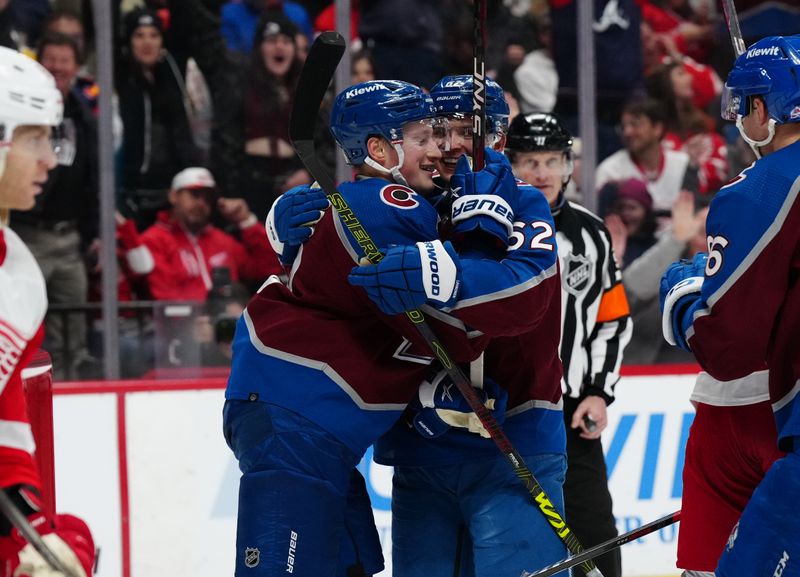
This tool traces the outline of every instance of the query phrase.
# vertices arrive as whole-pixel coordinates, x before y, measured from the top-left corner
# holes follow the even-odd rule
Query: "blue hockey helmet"
[[[749,114],[750,97],[759,96],[764,100],[769,117],[777,124],[792,122],[800,122],[800,35],[786,37],[776,36],[764,38],[755,43],[744,53],[738,57],[727,79],[723,90],[721,112],[723,119],[734,121]]]
[[[399,143],[403,139],[402,126],[410,122],[433,118],[435,114],[432,98],[419,88],[406,82],[390,80],[375,80],[354,85],[341,92],[336,98],[331,111],[330,131],[344,152],[350,165],[362,165],[368,157],[367,142],[371,136],[382,136],[392,143]]]
[[[442,78],[431,90],[437,116],[447,116],[457,114],[473,114],[473,75],[455,75]],[[509,107],[505,99],[503,89],[493,80],[486,78],[486,112],[488,128],[487,132],[492,133],[505,132],[508,126]]]

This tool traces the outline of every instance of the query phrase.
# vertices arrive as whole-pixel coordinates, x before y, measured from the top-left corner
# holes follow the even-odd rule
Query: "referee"
[[[564,190],[572,174],[572,138],[554,115],[540,113],[516,116],[508,129],[506,150],[516,176],[541,190],[549,202],[557,231],[557,242],[562,284],[562,332],[560,350],[563,367],[564,416],[567,428],[567,451],[568,467],[564,488],[566,519],[586,549],[617,535],[600,436],[607,423],[606,407],[614,400],[614,388],[618,380],[623,351],[631,336],[632,327],[627,300],[612,250],[610,236],[601,219],[581,206],[565,199]],[[598,567],[606,577],[621,577],[621,554],[617,549],[596,559]],[[579,567],[575,575],[584,575]]]

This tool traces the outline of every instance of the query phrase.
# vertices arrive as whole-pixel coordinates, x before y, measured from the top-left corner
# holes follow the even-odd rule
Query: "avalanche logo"
[[[416,193],[408,187],[396,184],[391,184],[382,188],[380,192],[380,197],[383,202],[388,205],[405,210],[414,208],[420,205],[416,197]]]
[[[592,272],[591,264],[586,256],[569,253],[566,257],[563,268],[563,273],[562,277],[565,290],[574,295],[578,295],[587,288]]]

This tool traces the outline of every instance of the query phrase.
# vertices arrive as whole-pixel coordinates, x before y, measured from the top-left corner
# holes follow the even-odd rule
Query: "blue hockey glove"
[[[278,198],[269,212],[266,223],[266,229],[271,244],[283,264],[291,264],[295,257],[300,246],[310,238],[314,231],[314,226],[321,218],[329,204],[323,190],[306,185],[301,185],[286,192]]]
[[[437,240],[410,245],[393,246],[383,251],[386,255],[379,263],[355,267],[347,278],[352,285],[363,287],[369,296],[384,313],[393,315],[417,308],[426,303],[438,308],[445,308],[453,306],[457,299],[460,286],[460,264],[457,254],[450,243]]]
[[[683,259],[670,265],[663,274],[660,284],[660,304],[662,312],[662,330],[666,341],[687,351],[692,352],[686,340],[685,332],[692,323],[692,319],[686,317],[687,309],[700,298],[707,258],[707,253],[697,253],[692,260]]]
[[[491,437],[445,370],[440,372],[431,379],[422,383],[417,396],[409,405],[414,415],[412,422],[416,430],[425,438],[437,438],[453,427],[464,428],[485,438]],[[508,395],[498,384],[490,379],[485,379],[483,389],[475,388],[481,401],[499,423],[504,421]]]
[[[517,182],[512,172],[510,164],[505,156],[487,147],[485,154],[486,162],[484,169],[473,173],[467,156],[462,156],[458,162],[450,185],[454,198],[451,215],[455,234],[465,234],[477,230],[481,230],[497,238],[504,246],[508,246],[510,237],[513,231],[514,209],[517,205],[519,194]]]

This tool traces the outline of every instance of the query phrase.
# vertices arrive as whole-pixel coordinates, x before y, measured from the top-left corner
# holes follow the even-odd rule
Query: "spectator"
[[[402,2],[395,0],[365,0],[360,4],[361,12],[359,34],[365,46],[372,53],[377,78],[387,78],[406,81],[421,87],[430,89],[443,75],[443,28],[442,15],[438,0],[406,0]]]
[[[277,260],[268,243],[264,227],[251,212],[243,199],[217,198],[217,186],[210,172],[204,168],[190,167],[176,174],[169,191],[170,210],[159,213],[157,222],[141,235],[141,240],[149,249],[155,261],[154,268],[146,278],[151,296],[157,300],[192,300],[204,302],[212,285],[211,270],[216,267],[229,267],[232,281],[261,281],[270,274],[280,272]],[[210,224],[213,210],[216,205],[222,217],[238,227],[241,241]]]
[[[692,83],[693,100],[696,107],[707,112],[709,108],[718,109],[719,99],[722,89],[722,82],[716,72],[712,67],[694,60],[680,53],[669,36],[655,33],[647,22],[642,22],[640,29],[641,30],[642,52],[644,63],[644,70],[646,77],[663,64],[671,62],[677,62],[681,64],[691,77]]]
[[[314,33],[318,34],[325,31],[337,29],[336,22],[336,2],[331,2],[314,18]],[[351,46],[361,43],[358,35],[360,16],[360,0],[351,0],[350,7],[350,16]]]
[[[52,74],[64,101],[64,118],[61,127],[61,149],[58,166],[52,170],[41,194],[37,196],[35,208],[30,212],[13,214],[12,226],[31,250],[44,274],[50,303],[76,305],[86,304],[88,293],[88,277],[83,258],[97,259],[99,206],[97,182],[97,127],[93,116],[75,84],[81,58],[79,47],[72,37],[50,32],[43,37],[38,50],[40,63]],[[79,365],[88,361],[86,316],[82,311],[64,316],[57,314],[48,315],[46,324],[48,344],[53,360],[55,379],[76,378]]]
[[[157,210],[167,207],[166,193],[173,175],[183,168],[196,164],[199,154],[192,135],[188,114],[191,108],[184,81],[185,62],[179,63],[163,46],[163,25],[156,13],[148,9],[136,9],[125,16],[125,36],[116,74],[116,87],[123,132],[119,163],[121,172],[119,183],[124,201],[134,214],[140,228],[152,223]]]
[[[93,113],[97,114],[99,88],[89,71],[90,67],[86,61],[88,56],[86,35],[82,19],[78,13],[65,9],[61,9],[52,12],[43,25],[43,34],[58,33],[71,37],[77,43],[81,57],[80,63],[81,67],[74,81],[76,90],[83,98]]]
[[[658,102],[650,99],[634,99],[624,106],[621,119],[621,133],[625,147],[604,160],[597,168],[595,179],[596,189],[600,190],[608,181],[621,181],[633,178],[645,181],[655,210],[669,210],[679,191],[683,188],[689,162],[689,156],[681,151],[665,150],[661,143],[665,132],[663,109]]]
[[[232,58],[224,50],[224,43],[212,13],[190,0],[172,0],[173,12],[180,11],[180,17],[189,19],[192,24],[192,36],[197,39],[194,56],[209,84],[215,111],[215,138],[212,146],[211,165],[224,190],[230,195],[244,198],[260,220],[264,219],[273,201],[283,191],[295,185],[312,181],[291,147],[288,131],[296,84],[301,68],[296,56],[295,36],[297,29],[281,12],[267,12],[256,30],[259,42],[253,49],[247,64]]]
[[[552,47],[551,24],[547,18],[541,18],[538,22],[536,35],[539,47],[528,52],[513,73],[514,85],[519,96],[520,111],[524,114],[535,112],[551,112],[556,104],[559,86],[559,78],[555,63],[552,58]]]
[[[698,181],[697,192],[704,194],[717,191],[728,179],[727,149],[723,137],[714,130],[714,121],[695,105],[692,77],[681,63],[672,61],[665,63],[656,68],[646,79],[648,92],[663,103],[665,111],[665,133],[663,144],[668,150],[682,150],[688,154],[690,170],[697,172]]]
[[[623,269],[656,242],[655,232],[657,225],[653,210],[653,202],[644,182],[637,179],[629,179],[619,182],[608,182],[600,191],[600,213],[604,218],[611,235],[615,255]]]
[[[714,32],[712,25],[708,22],[707,15],[700,13],[695,13],[688,0],[635,0],[641,9],[643,21],[647,22],[655,33],[667,36],[668,40],[673,43],[679,52],[700,61],[704,60],[711,48]]]
[[[287,0],[231,0],[222,7],[221,16],[221,31],[228,49],[246,58],[251,52],[256,44],[258,23],[266,11],[281,12],[308,38],[313,38],[313,27],[307,11],[300,3]]]
[[[682,191],[675,200],[672,209],[671,228],[637,258],[632,260],[623,271],[623,278],[633,320],[633,336],[625,352],[624,363],[629,364],[639,364],[695,362],[691,354],[670,345],[664,340],[662,333],[662,318],[658,300],[659,284],[662,273],[670,263],[680,258],[691,258],[695,253],[706,251],[705,218],[708,211],[708,197],[700,197],[697,212],[693,193]],[[609,229],[616,225],[609,223]]]
[[[593,0],[595,19],[594,26],[596,73],[597,155],[599,161],[607,157],[621,147],[620,139],[614,128],[620,116],[622,107],[642,86],[643,70],[640,44],[640,27],[641,13],[634,0]],[[577,46],[577,0],[550,0],[552,28],[553,55],[559,79],[559,91],[556,112],[572,133],[578,133],[578,60],[576,56]]]
[[[370,54],[366,51],[359,51],[352,56],[351,61],[351,81],[352,85],[376,79],[375,75],[373,62]]]

